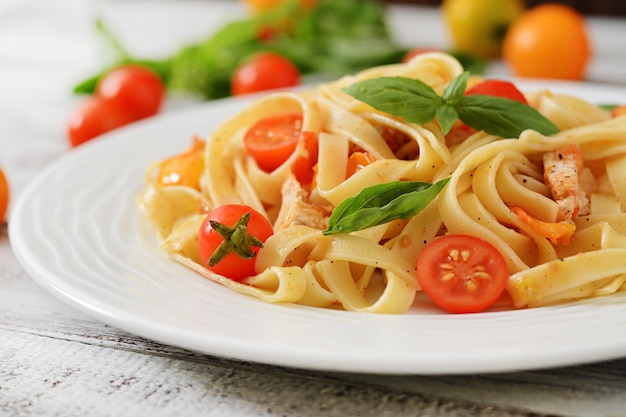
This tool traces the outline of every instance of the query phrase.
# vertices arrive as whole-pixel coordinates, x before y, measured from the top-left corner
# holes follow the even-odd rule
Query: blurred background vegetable
[[[444,0],[441,5],[442,16],[450,34],[453,49],[459,52],[484,58],[496,58],[500,56],[503,39],[510,24],[521,15],[525,8],[525,3],[521,0]]]
[[[266,1],[248,1],[256,10],[249,17],[228,23],[207,39],[198,43],[184,46],[170,57],[162,60],[146,60],[130,55],[102,23],[98,22],[98,29],[116,52],[117,60],[110,67],[131,63],[137,63],[148,67],[159,74],[168,89],[193,94],[205,99],[213,99],[229,96],[231,89],[231,77],[237,67],[256,52],[269,51],[277,53],[291,61],[302,75],[314,73],[323,74],[331,78],[368,67],[400,61],[406,50],[395,44],[391,37],[386,23],[384,3],[374,0],[319,0],[315,3],[296,0],[284,0],[278,3]],[[106,70],[81,82],[74,90],[78,93],[92,93],[100,77]]]
[[[159,76],[147,67],[135,64],[124,64],[104,73],[96,84],[94,94],[73,111],[69,118],[67,130],[67,136],[71,146],[75,147],[93,138],[109,131],[158,113],[165,96],[165,87]]]
[[[546,3],[530,9],[512,24],[507,33],[503,45],[503,58],[514,74],[521,77],[552,78],[574,80],[583,80],[591,55],[591,48],[584,17],[574,9],[564,4],[552,3]]]

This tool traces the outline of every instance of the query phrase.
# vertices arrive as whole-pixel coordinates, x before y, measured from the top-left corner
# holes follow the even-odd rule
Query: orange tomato
[[[8,207],[9,199],[9,185],[7,180],[1,168],[0,171],[0,223],[4,221],[5,215]]]
[[[161,162],[156,177],[158,183],[165,186],[174,185],[182,185],[197,189],[200,189],[200,181],[204,168],[204,156],[205,142],[195,136],[190,148],[184,151],[180,154],[166,159]]]
[[[509,27],[503,43],[503,58],[516,76],[525,77],[577,80],[582,79],[591,56],[591,49],[584,17],[571,7],[562,4],[552,3],[546,3],[528,10]]]
[[[350,177],[360,170],[374,162],[376,159],[374,156],[366,152],[354,152],[349,156],[346,171],[346,178]]]
[[[267,11],[279,5],[286,0],[244,0],[244,2],[249,9],[254,13],[258,13],[262,12]],[[301,5],[305,8],[311,8],[316,5],[317,0],[301,0]]]

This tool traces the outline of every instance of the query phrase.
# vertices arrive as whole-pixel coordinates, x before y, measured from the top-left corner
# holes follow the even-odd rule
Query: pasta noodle
[[[364,79],[391,75],[420,79],[439,93],[464,70],[454,58],[441,52],[419,55],[408,63],[377,67],[301,92],[276,92],[267,95],[222,124],[207,138],[203,153],[203,170],[199,187],[163,184],[156,180],[160,160],[147,169],[145,189],[138,198],[140,209],[156,228],[164,251],[199,274],[237,291],[273,303],[297,303],[310,306],[374,313],[404,313],[415,305],[420,286],[416,276],[416,258],[427,243],[444,234],[466,234],[482,238],[493,245],[506,259],[510,275],[504,298],[514,308],[534,307],[626,291],[626,117],[615,117],[583,99],[546,90],[526,93],[529,104],[551,120],[561,131],[549,137],[528,129],[517,138],[502,138],[478,131],[459,143],[449,143],[436,122],[415,125],[377,110],[343,92],[342,88]],[[216,274],[203,267],[197,247],[198,229],[209,209],[230,203],[250,205],[273,222],[275,230],[256,257],[257,274],[239,283]],[[449,182],[437,198],[418,214],[407,220],[397,220],[355,232],[330,235],[323,234],[331,209],[370,186],[398,180],[432,182],[449,178]],[[265,118],[292,113],[302,114],[302,130],[318,133],[317,175],[311,186],[303,186],[293,178],[292,165],[308,151],[302,140],[284,163],[268,173],[244,150],[243,135],[254,123]],[[574,215],[561,205],[571,203],[570,195],[559,203],[553,194],[563,191],[550,184],[546,167],[551,156],[575,158],[579,149],[584,167],[577,171],[580,194],[576,196]],[[349,156],[355,149],[368,153],[374,160],[346,178]],[[564,234],[548,236],[535,226],[539,224],[563,225]],[[391,132],[402,141],[394,149],[385,134]]]

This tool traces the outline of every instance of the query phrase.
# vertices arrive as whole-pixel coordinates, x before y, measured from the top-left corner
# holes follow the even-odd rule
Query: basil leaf
[[[328,230],[323,231],[324,235],[347,233],[386,223],[396,219],[407,219],[415,215],[425,208],[439,193],[450,179],[444,179],[434,184],[423,182],[410,182],[396,181],[377,185],[365,188],[355,197],[347,199],[335,208],[329,220]]]
[[[518,138],[522,131],[529,129],[535,130],[545,135],[549,135],[560,132],[554,124],[535,109],[518,101],[487,95],[472,94],[464,97],[455,107],[461,121],[477,130],[482,130],[488,133],[506,138]]]
[[[444,135],[448,133],[458,117],[458,114],[454,107],[446,104],[438,109],[436,114],[436,118],[441,128]]]
[[[443,94],[443,98],[445,102],[453,105],[463,98],[467,85],[467,81],[470,73],[466,71],[461,74],[453,79],[444,90]]]
[[[379,110],[401,118],[410,123],[423,124],[434,119],[438,108],[444,104],[443,99],[429,86],[420,80],[401,77],[382,77],[361,81],[344,88],[345,93]]]

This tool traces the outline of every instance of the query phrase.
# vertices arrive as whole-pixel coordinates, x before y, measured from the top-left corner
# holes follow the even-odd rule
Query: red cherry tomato
[[[165,89],[164,84],[157,74],[145,67],[137,65],[125,65],[116,68],[109,72],[101,79],[96,88],[96,95],[113,102],[120,107],[126,109],[137,120],[154,115],[158,112],[162,104],[165,94]]]
[[[236,68],[231,79],[231,95],[240,95],[274,89],[292,87],[298,85],[300,81],[300,74],[298,68],[290,61],[281,55],[271,52],[260,52]]]
[[[135,120],[133,116],[113,102],[101,99],[100,97],[92,96],[80,105],[70,116],[68,124],[67,136],[73,148],[91,139],[104,133],[132,122]]]
[[[425,53],[432,52],[437,52],[442,50],[437,48],[431,47],[419,47],[421,48],[417,48],[410,50],[403,56],[402,63],[407,63],[417,56]]]
[[[0,170],[0,224],[4,221],[7,210],[9,204],[10,196],[10,190],[8,181],[1,167]]]
[[[244,146],[246,150],[256,161],[259,166],[265,171],[270,172],[274,170],[284,163],[294,151],[301,136],[303,119],[300,113],[289,114],[276,116],[263,119],[258,122],[247,131],[244,137]]]
[[[453,234],[437,238],[427,245],[418,256],[417,265],[417,276],[423,291],[439,306],[450,313],[466,313],[479,312],[490,306],[500,297],[504,290],[509,276],[508,268],[505,260],[498,250],[489,243],[476,237],[465,235]]]
[[[466,91],[465,95],[476,94],[495,96],[509,99],[519,101],[525,104],[528,104],[526,99],[522,92],[512,83],[508,81],[495,79],[489,79],[475,85]]]
[[[292,172],[298,181],[303,185],[309,184],[313,181],[314,173],[313,167],[317,164],[318,158],[318,136],[316,132],[304,131],[301,134],[301,141],[303,141],[303,146],[306,154],[298,157],[294,162],[291,168]]]
[[[479,94],[500,97],[518,101],[524,104],[529,104],[521,91],[512,83],[508,81],[495,79],[490,79],[481,82],[468,89],[464,95]],[[459,121],[453,125],[451,130],[446,136],[446,141],[449,146],[459,143],[463,141],[476,132],[476,130]]]
[[[262,243],[273,234],[273,229],[268,219],[252,208],[244,205],[233,205],[221,206],[211,211],[207,216],[200,227],[198,239],[198,246],[201,257],[208,269],[218,274],[236,281],[240,281],[255,274],[255,257],[261,247],[248,242],[238,249],[250,251],[250,257],[244,257],[232,250],[214,265],[210,265],[211,259],[224,241],[224,237],[219,234],[213,226],[211,221],[217,222],[232,229],[234,227],[239,229],[238,233],[258,239],[258,243]],[[247,213],[250,217],[247,224],[235,227]]]

